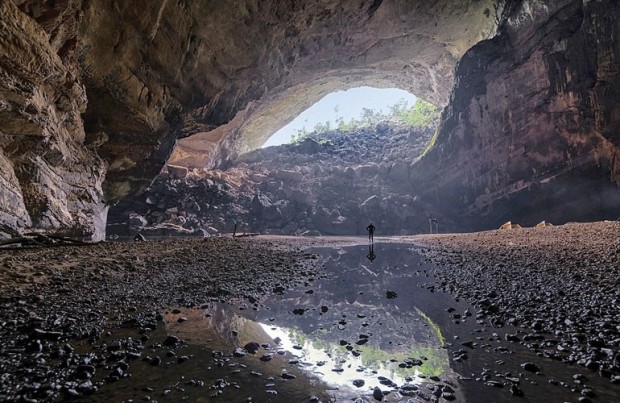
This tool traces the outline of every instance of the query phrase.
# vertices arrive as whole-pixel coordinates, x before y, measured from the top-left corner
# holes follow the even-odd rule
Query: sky
[[[266,147],[288,143],[292,135],[304,127],[310,133],[317,123],[330,121],[333,128],[337,126],[335,119],[341,115],[346,123],[353,118],[359,118],[364,107],[378,111],[389,112],[389,108],[403,98],[411,106],[415,103],[416,97],[407,91],[395,88],[383,89],[368,87],[358,87],[343,91],[339,91],[329,94],[303,112],[290,123],[272,135],[262,147]],[[334,110],[338,106],[338,113]]]

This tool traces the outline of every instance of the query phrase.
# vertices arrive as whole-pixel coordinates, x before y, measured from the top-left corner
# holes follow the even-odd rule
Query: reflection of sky
[[[377,111],[389,112],[389,107],[404,99],[410,106],[416,102],[416,96],[404,90],[393,88],[383,89],[367,87],[358,87],[343,91],[339,91],[329,94],[303,112],[295,119],[272,135],[272,136],[262,147],[273,146],[288,143],[292,134],[305,127],[308,132],[312,131],[316,124],[330,121],[332,127],[336,127],[335,118],[342,117],[347,124],[352,118],[358,119],[365,108]],[[337,112],[333,109],[337,108]]]
[[[260,323],[260,325],[268,335],[274,339],[280,338],[279,347],[298,357],[304,369],[310,370],[331,386],[354,388],[353,381],[361,378],[365,383],[359,390],[378,387],[386,390],[387,386],[380,384],[379,377],[385,377],[400,386],[407,384],[420,384],[419,369],[415,367],[408,369],[398,368],[399,362],[386,362],[377,360],[371,361],[364,359],[366,366],[362,361],[363,355],[355,357],[342,346],[334,344],[329,344],[324,348],[316,348],[311,339],[301,340],[295,337],[295,330]],[[332,369],[338,369],[343,371],[336,372]],[[298,350],[293,346],[303,347]],[[407,382],[406,377],[411,377]],[[318,366],[317,363],[325,363]]]
[[[262,309],[257,312],[257,321],[270,338],[281,338],[280,348],[299,358],[300,368],[326,382],[340,398],[347,399],[353,394],[369,394],[375,386],[384,391],[397,389],[381,382],[383,376],[399,387],[419,385],[424,380],[421,375],[435,375],[445,379],[454,379],[455,375],[450,369],[447,350],[442,348],[441,327],[433,322],[434,318],[445,319],[448,301],[441,295],[420,287],[429,280],[420,269],[420,257],[410,251],[407,245],[376,244],[375,250],[378,257],[371,265],[366,258],[367,245],[316,250],[317,254],[325,257],[324,267],[327,277],[307,286],[312,292],[306,289],[290,290],[274,299],[266,301]],[[387,299],[387,289],[397,293],[397,298]],[[363,379],[364,385],[358,388],[353,385],[353,380]],[[412,365],[407,359],[422,360],[422,365]],[[368,336],[368,342],[358,345],[361,335]],[[350,343],[353,352],[341,345],[341,340]],[[294,309],[302,309],[304,314],[293,314]]]

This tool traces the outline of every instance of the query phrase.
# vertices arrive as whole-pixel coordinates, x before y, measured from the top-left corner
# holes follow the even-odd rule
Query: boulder
[[[174,165],[168,164],[166,167],[170,178],[178,180],[187,178],[188,173],[188,168],[181,166]]]
[[[142,216],[138,214],[132,213],[130,216],[129,221],[128,223],[130,232],[140,232],[144,227],[148,225],[148,223],[147,219]]]
[[[306,237],[317,237],[322,236],[320,232],[317,230],[308,230],[303,232],[299,235]]]
[[[519,224],[513,223],[510,221],[509,221],[505,223],[498,229],[502,230],[511,229],[518,229],[522,228]]]
[[[402,161],[394,162],[389,170],[388,177],[392,180],[397,182],[402,180],[403,182],[408,181],[409,177],[409,168],[410,168],[409,164]]]
[[[278,170],[276,173],[276,177],[281,180],[288,181],[298,182],[302,180],[304,175],[300,172],[295,170]]]

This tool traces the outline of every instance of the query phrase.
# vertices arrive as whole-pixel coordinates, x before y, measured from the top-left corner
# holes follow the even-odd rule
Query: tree
[[[412,108],[401,111],[399,117],[404,123],[413,126],[438,126],[440,115],[440,111],[438,107],[428,102],[418,99]]]

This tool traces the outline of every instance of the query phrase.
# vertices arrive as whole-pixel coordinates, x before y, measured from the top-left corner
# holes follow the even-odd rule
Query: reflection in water
[[[375,386],[386,392],[399,390],[402,395],[428,394],[428,388],[416,390],[422,381],[428,383],[431,376],[456,384],[456,376],[450,368],[444,339],[439,327],[430,319],[448,306],[435,301],[440,297],[419,286],[427,281],[419,256],[403,245],[384,245],[383,249],[392,258],[375,261],[374,245],[370,244],[366,255],[364,246],[319,250],[320,255],[328,256],[326,266],[330,279],[318,281],[309,289],[288,292],[276,300],[267,301],[263,309],[253,314],[271,337],[278,340],[281,348],[299,357],[302,368],[317,375],[333,389],[337,400],[352,399],[360,395],[371,395]]]
[[[372,243],[368,245],[369,250],[367,255],[367,259],[370,260],[371,264],[376,258],[376,254],[374,252],[374,243]]]
[[[391,353],[366,345],[362,346],[349,352],[341,343],[331,343],[319,338],[311,338],[295,329],[290,329],[262,324],[265,331],[275,340],[279,340],[279,347],[300,358],[303,368],[316,374],[330,386],[342,388],[351,388],[354,384],[361,384],[358,380],[363,380],[365,389],[379,387],[413,384],[420,384],[422,379],[417,376],[430,371],[430,375],[440,375],[448,366],[448,360],[447,355],[436,354],[435,350],[426,346],[422,346],[410,352],[418,354],[422,352],[430,356],[433,366],[425,365],[423,371],[418,365],[426,364],[421,360],[410,358],[408,353]]]
[[[417,286],[428,280],[420,268],[419,257],[402,245],[385,248],[393,259],[378,259],[370,267],[366,254],[366,245],[354,247],[316,251],[327,257],[326,268],[330,273],[327,279],[322,279],[304,289],[290,290],[283,295],[273,297],[256,310],[236,309],[232,306],[212,303],[203,310],[180,309],[165,315],[167,333],[178,337],[192,346],[207,346],[211,349],[230,352],[254,342],[262,345],[254,355],[248,354],[241,358],[232,357],[229,366],[237,359],[243,367],[234,379],[246,393],[257,398],[265,394],[264,377],[271,377],[281,383],[276,386],[278,397],[271,396],[271,401],[307,401],[309,395],[321,396],[322,401],[351,401],[361,397],[366,401],[374,401],[375,387],[390,395],[389,401],[406,401],[413,396],[430,397],[430,388],[421,384],[434,384],[440,380],[456,385],[456,375],[451,371],[441,332],[431,319],[443,305],[431,302],[431,297],[436,300],[438,295]],[[256,372],[264,375],[252,384],[240,383],[243,377]],[[280,382],[283,373],[297,378]],[[395,260],[394,256],[401,256],[403,261]]]
[[[120,401],[124,399],[174,401],[338,402],[355,401],[371,402],[385,393],[389,402],[430,401],[431,395],[463,401],[519,401],[524,398],[512,397],[510,384],[516,381],[531,401],[573,401],[575,396],[569,387],[554,386],[539,374],[522,374],[522,362],[535,361],[545,373],[570,385],[578,369],[567,370],[565,365],[551,360],[543,361],[527,348],[504,340],[503,333],[517,333],[517,329],[491,328],[462,313],[473,308],[440,292],[432,292],[421,285],[432,281],[418,255],[405,245],[379,244],[381,258],[369,262],[366,245],[336,249],[323,249],[312,251],[326,257],[325,268],[328,276],[302,289],[288,291],[250,309],[244,300],[236,306],[212,302],[199,309],[178,308],[164,311],[165,329],[159,327],[150,333],[141,358],[131,363],[131,378],[107,385],[94,395],[88,397],[88,401]],[[600,401],[617,401],[617,395],[601,386],[596,386]],[[452,363],[465,377],[459,377],[449,365],[449,357],[457,352],[460,362],[455,357]],[[169,335],[176,336],[183,341],[173,347],[164,342]],[[104,379],[108,372],[97,370],[96,380]],[[160,363],[153,365],[152,358],[160,358]],[[125,336],[140,339],[139,333]],[[591,376],[588,382],[594,383],[598,380]]]

